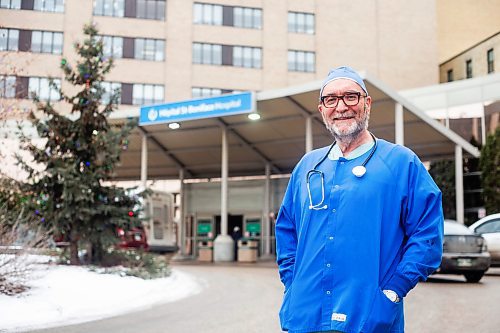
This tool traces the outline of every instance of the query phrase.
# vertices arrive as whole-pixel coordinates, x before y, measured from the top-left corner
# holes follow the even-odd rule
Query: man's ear
[[[372,101],[371,96],[367,96],[365,100],[364,107],[364,111],[368,110],[367,109],[367,107],[369,111],[371,111],[371,107]]]

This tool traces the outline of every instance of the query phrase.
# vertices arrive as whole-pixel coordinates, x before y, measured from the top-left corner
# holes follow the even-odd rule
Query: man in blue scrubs
[[[443,217],[440,191],[419,159],[410,149],[374,137],[367,129],[372,102],[361,76],[348,66],[331,70],[321,88],[318,108],[326,127],[333,135],[334,145],[315,150],[305,155],[295,168],[290,179],[276,223],[277,259],[281,279],[285,287],[285,295],[280,313],[281,329],[296,333],[325,332],[354,332],[359,333],[404,332],[403,304],[405,295],[419,282],[426,279],[440,264],[442,251]]]

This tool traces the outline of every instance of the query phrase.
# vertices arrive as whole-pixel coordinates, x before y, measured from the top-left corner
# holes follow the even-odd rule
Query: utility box
[[[213,241],[200,241],[198,244],[198,261],[207,262],[212,262],[213,260]]]
[[[258,241],[254,240],[242,239],[238,241],[238,262],[256,262],[257,260],[258,246]]]

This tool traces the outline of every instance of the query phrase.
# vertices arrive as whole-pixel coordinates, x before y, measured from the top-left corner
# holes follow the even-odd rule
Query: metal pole
[[[305,143],[305,147],[306,153],[312,151],[313,147],[313,143],[312,126],[312,116],[308,116],[306,119],[306,124]]]
[[[221,177],[221,234],[216,237],[214,241],[214,256],[213,258],[215,262],[230,261],[234,261],[234,241],[228,234],[228,150],[227,129],[225,126],[222,131],[222,154]]]
[[[186,253],[185,244],[186,246],[186,241],[185,218],[185,200],[184,195],[185,197],[184,176],[184,169],[180,169],[179,172],[180,187],[179,194],[179,201],[180,205],[179,209],[180,215],[180,221],[179,225],[180,233],[180,243],[181,255],[185,255]]]
[[[227,133],[227,129],[224,128],[222,131],[222,148],[221,185],[221,235],[228,235],[228,148]]]
[[[147,136],[144,132],[142,135],[141,160],[141,184],[143,187],[143,189],[146,189],[147,185],[147,181],[148,155],[147,140]]]
[[[263,251],[264,255],[270,255],[270,236],[269,231],[270,225],[269,227],[270,221],[269,217],[270,209],[270,174],[271,168],[269,163],[266,163],[265,168],[265,177],[266,175],[265,181],[264,204],[263,227],[262,233],[264,245]]]
[[[484,146],[486,142],[486,134],[487,130],[486,128],[485,113],[484,104],[483,106],[483,112],[481,116],[481,145],[483,145]]]
[[[459,145],[455,145],[455,176],[456,198],[456,216],[457,222],[464,224],[464,198],[463,175],[463,154],[462,149]]]
[[[403,107],[401,104],[397,103],[395,105],[395,143],[400,145],[404,145],[404,118]]]

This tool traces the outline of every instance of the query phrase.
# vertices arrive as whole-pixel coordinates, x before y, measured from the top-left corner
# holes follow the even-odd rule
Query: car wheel
[[[483,270],[479,272],[476,272],[464,273],[465,278],[468,283],[476,283],[480,281],[484,274]]]

